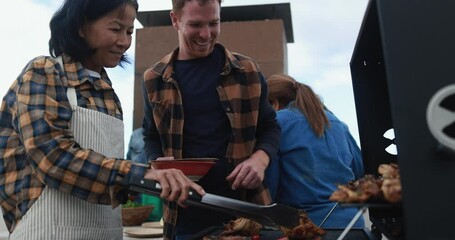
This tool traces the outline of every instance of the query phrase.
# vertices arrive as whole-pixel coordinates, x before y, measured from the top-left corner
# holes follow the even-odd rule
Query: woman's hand
[[[168,201],[176,202],[183,207],[187,207],[184,203],[189,196],[189,192],[191,189],[197,192],[198,194],[202,195],[206,194],[203,188],[188,178],[181,170],[175,169],[160,169],[162,170],[154,169],[147,169],[146,173],[144,177],[146,179],[154,180],[159,182],[162,189],[160,197]]]

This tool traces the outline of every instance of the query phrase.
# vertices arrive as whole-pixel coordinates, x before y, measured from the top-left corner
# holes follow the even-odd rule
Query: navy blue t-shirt
[[[174,68],[175,78],[179,85],[182,96],[184,120],[183,139],[183,157],[214,157],[219,158],[215,166],[211,169],[207,175],[198,182],[205,190],[208,193],[225,196],[233,198],[238,198],[240,194],[231,190],[229,184],[225,179],[233,168],[232,164],[227,162],[225,157],[232,130],[225,111],[222,106],[216,89],[219,84],[220,75],[225,63],[225,57],[223,49],[215,47],[214,51],[206,57],[188,60],[177,60],[174,64]],[[179,208],[176,231],[176,235],[184,235],[193,234],[201,231],[210,226],[219,226],[236,217],[211,210],[193,207]]]
[[[227,116],[221,105],[217,91],[220,76],[224,63],[224,55],[221,49],[215,48],[213,52],[207,57],[188,60],[177,60],[174,64],[175,79],[177,80],[182,96],[184,120],[183,139],[183,157],[224,157],[229,140],[231,129]]]

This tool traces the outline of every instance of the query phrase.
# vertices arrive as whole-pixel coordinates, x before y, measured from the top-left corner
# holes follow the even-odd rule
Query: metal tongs
[[[266,227],[276,228],[282,226],[289,228],[293,228],[299,225],[300,218],[300,214],[299,210],[288,206],[275,203],[270,205],[264,206],[221,196],[207,193],[203,196],[200,195],[194,191],[190,191],[190,196],[185,203],[189,206],[194,206],[212,209],[214,210],[223,212],[227,214],[248,218],[256,221]],[[159,183],[155,181],[135,177],[131,177],[129,184],[129,189],[138,192],[158,196],[161,194],[161,187]]]

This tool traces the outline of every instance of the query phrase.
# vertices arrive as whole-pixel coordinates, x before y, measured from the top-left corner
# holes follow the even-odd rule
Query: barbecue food
[[[222,233],[217,236],[212,235],[203,237],[203,240],[240,240],[244,239],[253,240],[260,239],[260,232],[262,228],[262,225],[252,220],[244,218],[240,218],[231,221],[225,225],[225,229]],[[280,228],[281,232],[283,232],[285,238],[281,238],[279,239],[300,240],[318,240],[322,239],[321,236],[325,235],[325,231],[316,226],[308,217],[306,213],[302,211],[300,214],[300,224],[296,227],[291,229],[283,227]]]
[[[262,230],[262,225],[252,220],[245,218],[238,218],[238,219],[230,221],[225,227],[225,231],[220,235],[227,236],[233,236],[237,235],[244,236],[248,236],[259,235],[261,228]]]
[[[392,203],[397,203],[401,201],[401,185],[399,177],[398,179],[384,179],[381,189],[385,200]]]
[[[381,164],[378,170],[381,175],[382,175],[383,181],[381,188],[383,195],[385,200],[392,203],[396,203],[401,201],[401,185],[399,169],[397,164]]]
[[[205,236],[202,240],[237,240],[250,239],[254,239],[253,236],[259,237],[260,230],[262,229],[262,225],[252,220],[245,218],[239,218],[231,221],[225,225],[225,229],[221,234],[217,235],[213,235]]]
[[[381,190],[382,180],[376,178],[372,175],[364,175],[366,176],[355,181],[352,181],[344,185],[338,185],[338,189],[330,196],[330,201],[335,201],[347,203],[354,203],[352,202],[361,203],[365,202],[368,200],[374,198],[380,198],[381,194]]]
[[[381,164],[378,169],[378,171],[381,177],[376,177],[372,175],[365,175],[364,177],[346,184],[338,185],[337,190],[332,193],[329,200],[345,203],[356,203],[375,202],[379,200],[386,201],[392,203],[397,203],[401,201],[401,182],[398,164],[390,163],[392,164]]]
[[[289,240],[321,240],[323,235],[325,235],[325,231],[314,224],[309,218],[306,213],[302,211],[300,214],[300,224],[292,229],[284,228],[286,227],[281,227],[281,230],[284,234]]]
[[[379,174],[385,179],[399,179],[400,177],[399,168],[397,164],[392,163],[390,164],[381,164],[378,169]]]

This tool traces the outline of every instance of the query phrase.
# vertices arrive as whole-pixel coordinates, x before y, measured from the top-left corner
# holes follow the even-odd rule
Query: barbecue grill
[[[395,208],[369,208],[370,218],[373,224],[373,232],[385,234],[389,239],[455,239],[455,233],[452,229],[455,193],[452,183],[455,169],[455,69],[453,60],[455,56],[455,32],[451,24],[455,21],[455,1],[437,0],[423,0],[403,1],[389,0],[370,0],[363,21],[350,64],[362,153],[367,174],[377,174],[378,166],[383,163],[398,163],[400,168],[403,198],[402,206]]]

